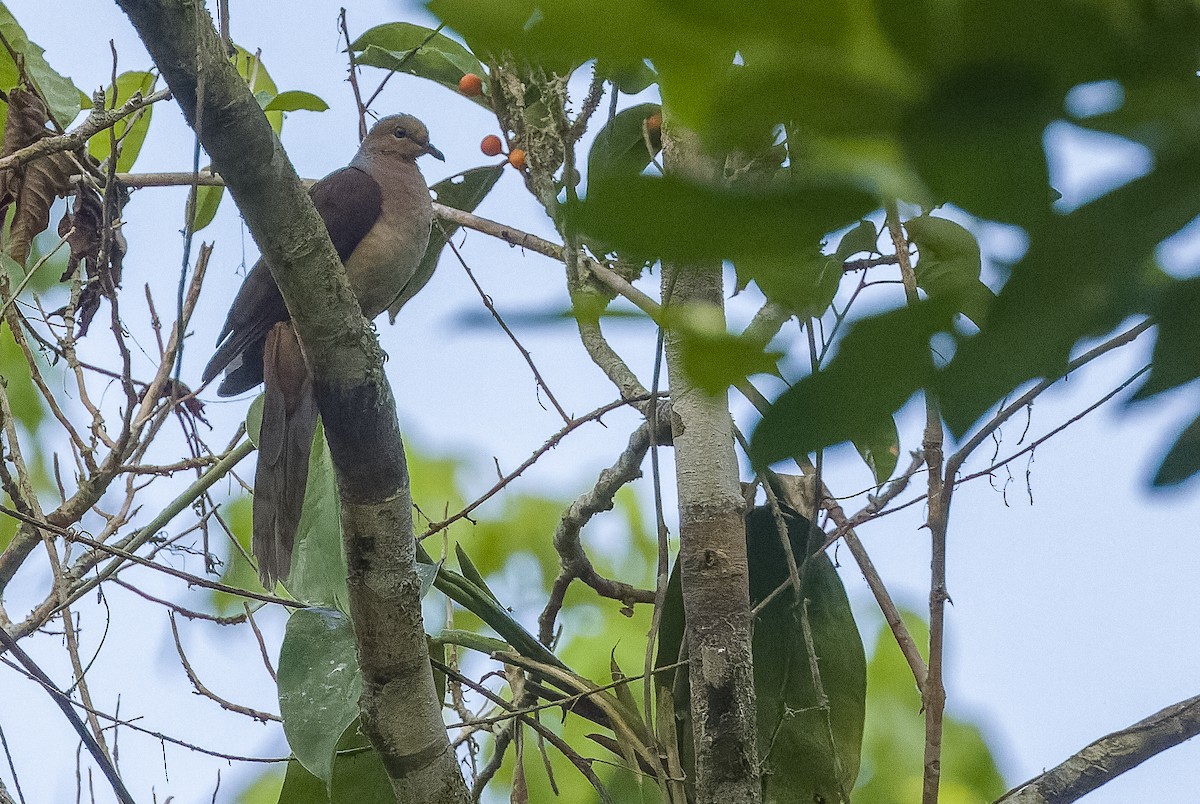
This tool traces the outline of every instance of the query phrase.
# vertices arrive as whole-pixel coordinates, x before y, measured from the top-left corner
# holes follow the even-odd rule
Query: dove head
[[[443,153],[430,143],[428,129],[420,120],[408,114],[398,114],[382,118],[375,123],[361,144],[355,160],[401,159],[413,163],[418,157],[427,154],[444,161]]]

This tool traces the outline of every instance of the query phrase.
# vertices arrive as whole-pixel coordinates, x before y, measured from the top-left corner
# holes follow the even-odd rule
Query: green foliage
[[[460,79],[466,74],[477,74],[484,81],[484,96],[469,98],[490,110],[487,98],[487,73],[477,57],[460,44],[437,31],[408,23],[397,22],[373,27],[356,39],[350,47],[358,63],[388,70],[404,72],[432,80],[457,92]]]
[[[294,611],[289,618],[280,653],[278,672],[279,701],[284,731],[294,756],[305,769],[328,787],[332,784],[334,752],[341,735],[357,719],[362,682],[358,669],[353,630],[348,616],[331,609],[308,608]]]
[[[470,212],[474,211],[496,184],[503,172],[503,165],[491,165],[467,170],[436,183],[430,189],[436,202],[446,206]],[[429,282],[436,268],[445,245],[460,227],[439,219],[434,223],[426,250],[413,276],[406,285],[400,295],[388,308],[390,321],[394,322],[399,310]]]
[[[117,172],[129,172],[139,154],[149,128],[153,113],[153,106],[148,106],[136,115],[122,119],[110,130],[120,141],[120,153],[116,166]],[[155,74],[145,71],[129,71],[118,76],[115,85],[107,88],[105,96],[110,107],[117,108],[139,94],[144,96],[152,93],[156,78]],[[94,135],[88,142],[89,153],[101,163],[110,156],[112,143],[111,132],[107,130]]]
[[[264,112],[286,112],[302,110],[318,112],[328,111],[329,106],[323,99],[311,93],[298,90],[289,90],[275,95],[264,107]]]
[[[43,48],[29,41],[24,31],[4,4],[0,3],[0,32],[8,46],[0,49],[0,90],[10,90],[22,84],[22,70],[14,60],[12,53],[20,54],[25,76],[46,101],[52,117],[63,129],[69,125],[79,113],[81,106],[81,92],[70,80],[59,74],[45,61]],[[7,113],[7,103],[2,108]]]
[[[801,571],[800,604],[791,591],[783,591],[755,619],[753,643],[754,680],[758,710],[758,742],[763,771],[764,800],[772,803],[847,802],[858,773],[867,688],[866,663],[862,642],[841,581],[831,561],[823,552],[809,553],[819,547],[824,535],[798,514],[786,508],[787,538]],[[747,546],[752,606],[758,604],[789,579],[787,560],[772,510],[766,506],[753,509],[747,517]],[[677,566],[671,577],[661,625],[658,666],[673,663],[679,653],[685,621]],[[687,669],[677,670],[673,690],[679,731],[680,752],[690,776],[692,731],[688,699]],[[810,655],[804,635],[805,624],[810,630],[814,655]]]
[[[645,122],[654,114],[662,114],[659,104],[643,103],[624,109],[607,121],[594,140],[588,155],[588,181],[601,181],[606,175],[639,175],[648,167],[661,149],[660,133],[649,131]]]
[[[282,789],[277,799],[280,804],[395,804],[395,796],[389,779],[378,755],[370,746],[356,719],[341,734],[336,744],[336,753],[333,757],[331,775],[327,782],[310,773],[298,760],[289,761]]]
[[[982,325],[994,295],[989,288],[980,281],[981,261],[979,245],[974,236],[968,230],[956,223],[940,217],[926,215],[912,218],[904,223],[910,241],[918,246],[921,255],[915,270],[917,284],[931,298],[946,298],[955,303],[959,310],[977,325]]]
[[[867,668],[868,697],[859,784],[853,795],[854,804],[908,804],[921,798],[924,743],[920,696],[909,668],[888,628],[882,626]],[[946,804],[980,804],[993,801],[1007,788],[980,728],[948,712],[944,720],[940,800]],[[913,613],[904,613],[904,620],[917,645],[928,644],[928,626]]]

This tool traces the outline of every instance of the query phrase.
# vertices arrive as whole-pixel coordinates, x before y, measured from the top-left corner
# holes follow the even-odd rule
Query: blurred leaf
[[[747,282],[752,279],[770,300],[787,308],[800,317],[819,317],[827,310],[835,297],[845,272],[843,260],[816,252],[811,248],[799,251],[790,260],[763,259],[741,259],[735,265],[740,281]]]
[[[332,609],[311,608],[295,610],[289,618],[280,651],[278,671],[279,700],[284,732],[294,755],[301,764],[328,787],[332,786],[334,750],[342,734],[358,715],[362,682],[357,663],[353,629],[348,616]]]
[[[759,466],[848,440],[867,437],[878,430],[882,418],[896,412],[914,392],[927,384],[934,375],[929,340],[935,333],[949,329],[954,311],[946,302],[932,299],[854,323],[840,344],[837,354],[822,370],[799,381],[772,404],[751,437],[751,458]]]
[[[629,95],[638,94],[657,82],[658,76],[654,69],[644,61],[625,66],[609,67],[602,57],[597,63],[596,70],[597,74],[606,78],[615,84],[621,93]]]
[[[328,110],[329,106],[324,100],[314,94],[298,90],[289,90],[275,95],[263,109],[267,112],[288,112],[302,110],[321,112]]]
[[[196,193],[195,213],[192,224],[192,231],[197,232],[208,226],[213,220],[222,200],[225,188],[221,186],[197,186]]]
[[[1179,434],[1165,456],[1153,479],[1153,484],[1160,487],[1178,484],[1200,471],[1200,417],[1198,417]]]
[[[692,382],[710,395],[724,394],[729,386],[738,384],[754,374],[767,373],[778,375],[777,363],[784,353],[773,351],[766,351],[760,342],[743,336],[726,333],[715,334],[685,331],[678,333],[681,340],[683,367]]]
[[[924,738],[920,696],[911,672],[890,631],[880,619],[878,636],[867,667],[868,696],[859,784],[853,795],[854,804],[908,804],[921,798]],[[944,717],[941,771],[941,800],[949,804],[977,804],[997,799],[1007,788],[979,726],[955,716],[952,707]],[[928,628],[918,615],[902,611],[905,624],[918,646],[928,645]]]
[[[327,787],[325,782],[310,773],[296,760],[288,762],[284,785],[278,800],[282,804],[395,804],[396,800],[390,781],[377,752],[373,750],[356,720],[344,730],[337,742],[337,753],[333,760],[331,786]]]
[[[278,93],[278,89],[258,54],[253,54],[240,46],[235,45],[236,51],[234,59],[235,67],[259,102],[260,106],[265,108]],[[266,116],[277,137],[280,133],[284,120],[282,111],[267,111]]]
[[[270,768],[261,773],[241,790],[235,800],[237,804],[276,804],[280,799],[281,790],[284,783],[284,769]]]
[[[797,608],[793,593],[786,590],[756,616],[752,646],[758,717],[758,741],[764,768],[764,800],[784,804],[820,801],[847,802],[858,772],[867,686],[864,649],[841,580],[827,555],[818,551],[805,563],[805,556],[818,547],[824,535],[791,509],[786,509],[787,535],[797,562],[804,564],[800,598],[808,604]],[[787,561],[771,509],[758,506],[746,516],[751,605],[757,605],[788,579]],[[660,630],[658,667],[676,662],[685,624],[677,563],[670,577]],[[680,752],[690,777],[692,757],[687,669],[676,673],[674,691],[677,718],[681,718]],[[803,620],[807,616],[815,654],[810,658],[804,639]],[[814,678],[814,660],[828,706],[822,708]]]
[[[588,155],[588,178],[590,182],[607,175],[620,174],[636,175],[642,173],[661,149],[661,138],[657,132],[650,133],[646,132],[646,121],[653,114],[661,114],[661,105],[645,102],[623,110],[606,123],[593,142]]]
[[[834,254],[834,259],[843,263],[852,256],[859,253],[873,254],[878,253],[878,238],[879,234],[874,223],[866,219],[862,220],[842,237]]]
[[[1142,400],[1200,377],[1200,277],[1181,281],[1171,281],[1169,285],[1159,290],[1153,308],[1153,317],[1156,323],[1156,337],[1149,379],[1135,392],[1134,400]]]
[[[474,211],[492,189],[503,173],[503,164],[470,169],[438,182],[430,188],[436,203],[469,212]],[[425,253],[413,276],[405,286],[401,293],[388,309],[390,322],[394,323],[399,310],[429,282],[436,268],[444,246],[460,227],[441,220],[435,220]]]
[[[220,580],[226,585],[258,593],[267,593],[261,583],[256,569],[245,557],[251,551],[252,527],[252,496],[243,493],[222,506],[221,514],[231,533],[241,547],[241,551],[231,547],[226,557]],[[221,617],[242,612],[245,598],[214,589],[211,593],[211,603],[216,613]]]
[[[397,22],[377,26],[368,30],[351,44],[350,49],[355,52],[357,63],[389,70],[396,70],[429,79],[458,92],[460,79],[466,74],[477,74],[484,82],[484,95],[476,97],[464,96],[490,110],[487,94],[488,75],[479,59],[462,45],[450,38],[431,29],[409,23]]]
[[[44,58],[44,49],[29,41],[22,28],[4,4],[0,3],[0,33],[9,47],[0,48],[0,90],[8,91],[18,86],[20,73],[8,48],[20,55],[27,75],[45,101],[54,120],[65,129],[70,125],[81,109],[81,92],[71,81],[51,68]]]
[[[111,130],[121,141],[120,155],[116,166],[117,172],[129,172],[132,168],[144,142],[153,113],[153,106],[146,106],[140,113],[126,117],[116,123]],[[131,71],[118,75],[115,88],[111,86],[106,90],[106,100],[111,107],[120,106],[138,94],[145,96],[152,92],[156,76],[148,71]],[[109,130],[104,130],[93,136],[88,142],[89,153],[98,161],[103,162],[111,154],[111,139]]]
[[[293,553],[291,570],[285,585],[289,593],[297,599],[311,605],[326,606],[348,613],[347,572],[340,519],[340,506],[335,472],[322,427],[318,425],[310,455],[307,486]]]
[[[812,250],[825,234],[841,227],[877,207],[872,195],[850,187],[798,183],[779,190],[748,192],[702,186],[671,176],[659,177],[624,175],[601,182],[590,182],[586,200],[567,207],[568,221],[579,226],[584,232],[616,249],[640,255],[684,261],[724,258],[769,258],[790,262],[796,253]]]
[[[956,303],[960,311],[978,326],[982,326],[994,294],[980,281],[981,260],[978,242],[972,233],[958,224],[943,218],[925,215],[913,218],[904,223],[911,240],[920,249],[920,257],[915,269],[917,285],[932,298],[946,298]]]
[[[877,484],[881,485],[891,477],[897,466],[899,455],[899,434],[893,416],[889,415],[883,418],[876,429],[852,440],[855,447],[873,475]]]
[[[1082,338],[1105,334],[1130,315],[1146,311],[1155,295],[1148,292],[1146,267],[1157,244],[1183,227],[1200,212],[1200,148],[1193,148],[1144,176],[1065,215],[1059,215],[1030,233],[1030,247],[989,310],[986,326],[974,337],[962,339],[953,360],[938,378],[938,392],[947,425],[955,436],[961,436],[988,408],[1027,379],[1056,376],[1064,370],[1072,348]]]

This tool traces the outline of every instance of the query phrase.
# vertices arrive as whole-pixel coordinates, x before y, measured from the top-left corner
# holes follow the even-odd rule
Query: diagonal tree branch
[[[1013,789],[997,800],[996,804],[1065,804],[1076,800],[1156,755],[1200,734],[1200,695],[1172,705],[1128,727],[1098,739],[1059,765]]]

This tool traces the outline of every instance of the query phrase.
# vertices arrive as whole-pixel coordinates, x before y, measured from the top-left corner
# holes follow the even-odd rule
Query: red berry
[[[662,123],[662,117],[661,113],[655,112],[646,119],[646,125],[647,129],[650,134],[656,134],[661,131]]]
[[[480,146],[482,153],[487,156],[495,156],[500,154],[503,150],[503,144],[499,137],[495,135],[487,135],[482,140]]]
[[[526,152],[522,149],[517,148],[510,151],[508,158],[508,163],[518,170],[523,171],[526,166]]]
[[[461,93],[469,97],[477,97],[483,95],[483,84],[480,76],[473,73],[465,73],[459,82],[459,89]]]

